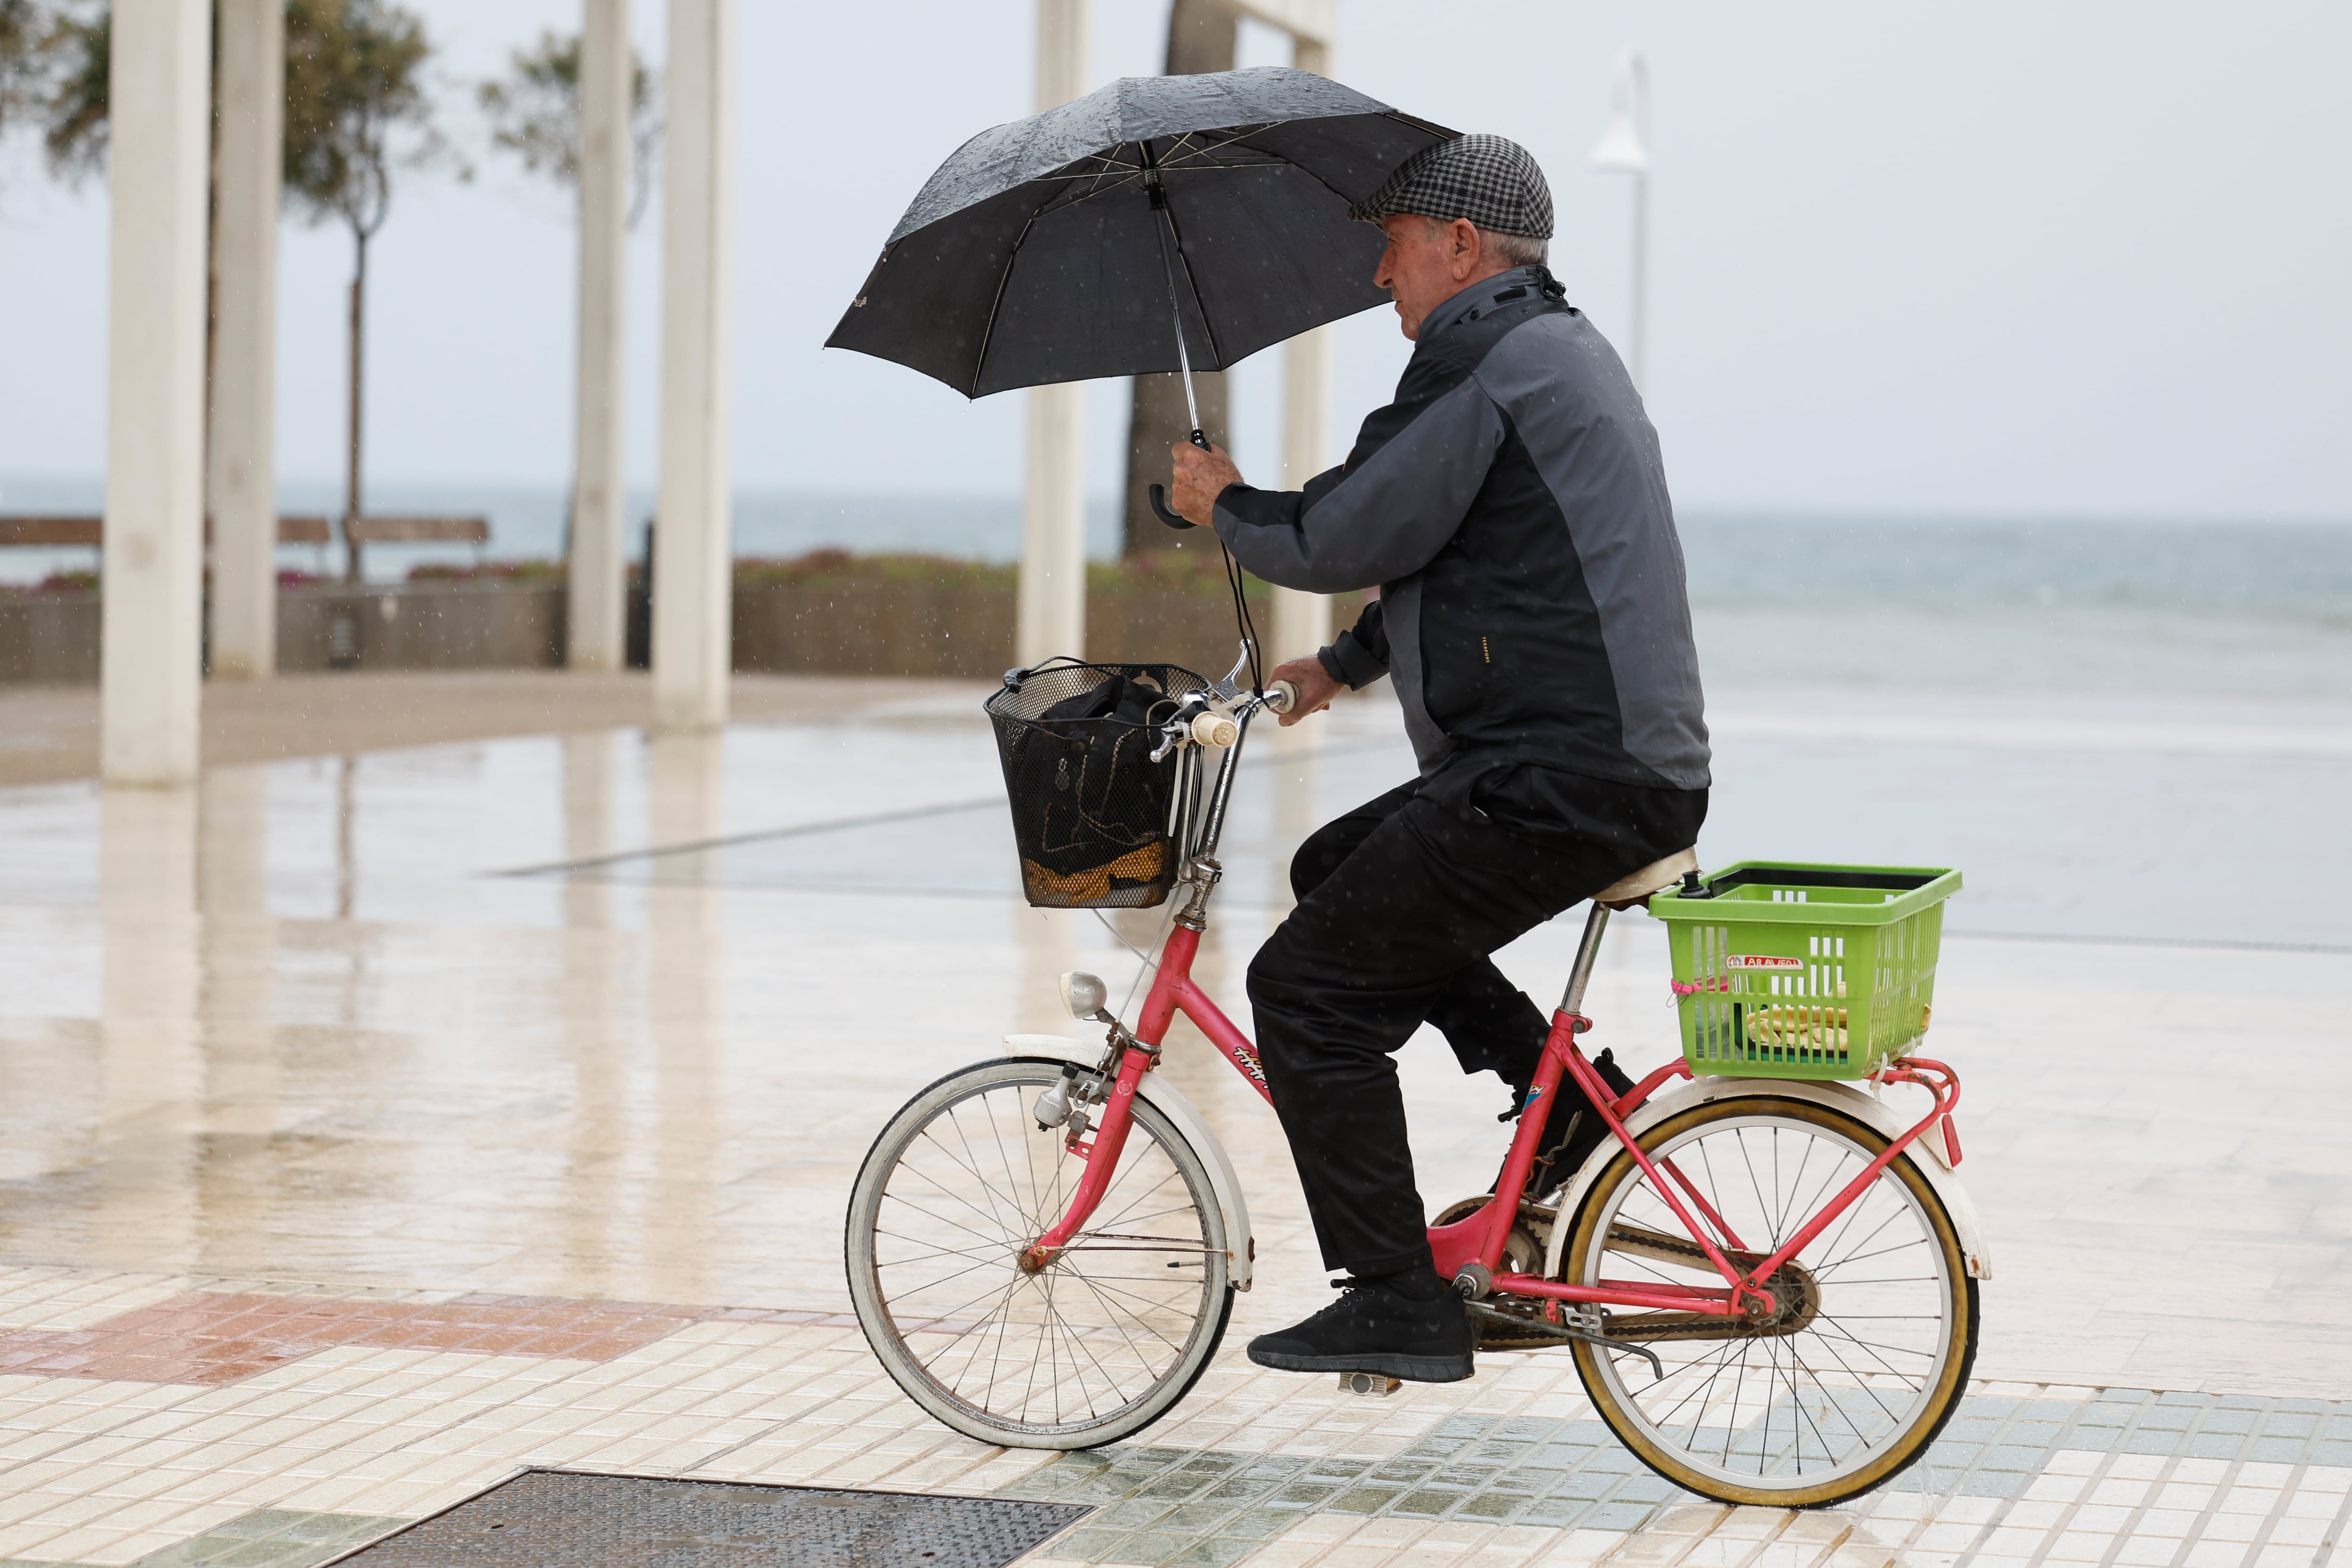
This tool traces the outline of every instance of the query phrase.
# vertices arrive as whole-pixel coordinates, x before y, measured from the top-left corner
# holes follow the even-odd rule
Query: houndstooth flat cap
[[[1495,134],[1470,134],[1427,147],[1404,161],[1372,196],[1350,209],[1350,218],[1373,224],[1398,213],[1420,214],[1446,221],[1465,217],[1479,229],[1548,240],[1554,232],[1553,206],[1546,177],[1531,155],[1517,142]]]

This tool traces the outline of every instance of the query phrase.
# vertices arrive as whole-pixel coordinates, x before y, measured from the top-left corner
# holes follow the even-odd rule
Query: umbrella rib
[[[1275,130],[1290,121],[1277,121],[1252,126],[1235,133],[1220,142],[1207,142],[1183,154],[1184,162],[1208,157],[1226,148],[1246,142],[1249,138],[1265,131]],[[1171,156],[1196,133],[1187,132],[1169,150]],[[1160,163],[1163,168],[1171,166],[1168,160],[1163,159]]]
[[[1208,344],[1217,369],[1223,369],[1223,354],[1189,258],[1185,254],[1171,202],[1162,209],[1171,237],[1175,241],[1176,260],[1182,268],[1186,283],[1192,291]]]
[[[993,331],[1000,315],[1003,298],[1021,248],[1039,215],[1034,211],[1009,249],[1006,262],[1001,273],[984,328],[982,341],[975,359],[974,371],[969,397],[977,398],[988,353],[992,343]]]

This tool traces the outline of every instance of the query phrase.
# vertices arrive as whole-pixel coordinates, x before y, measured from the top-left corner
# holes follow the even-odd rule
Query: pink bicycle
[[[1883,868],[1735,867],[1702,880],[1687,854],[1632,877],[1595,899],[1527,1103],[1576,1082],[1612,1136],[1558,1191],[1528,1191],[1542,1117],[1522,1116],[1495,1192],[1451,1205],[1429,1228],[1435,1260],[1467,1301],[1483,1349],[1566,1348],[1598,1413],[1637,1457],[1676,1486],[1728,1502],[1799,1508],[1836,1502],[1883,1482],[1918,1458],[1957,1406],[1977,1349],[1978,1280],[1989,1272],[1972,1207],[1957,1180],[1958,1079],[1944,1064],[1896,1051],[1925,1029],[1941,906],[1958,874]],[[1187,1016],[1263,1096],[1268,1092],[1253,1046],[1190,975],[1222,869],[1215,855],[1250,720],[1295,694],[1240,692],[1232,676],[1214,686],[1170,681],[1148,721],[1172,780],[1166,866],[1129,851],[1130,903],[1182,897],[1133,1026],[1108,1012],[1101,980],[1066,974],[1064,1003],[1101,1041],[1013,1036],[1006,1057],[953,1071],[918,1093],[883,1129],[859,1171],[847,1214],[847,1283],[869,1343],[901,1388],[950,1427],[992,1445],[1079,1449],[1131,1436],[1171,1409],[1208,1367],[1255,1257],[1245,1200],[1230,1160],[1198,1111],[1155,1071],[1172,1017]],[[1639,903],[1671,922],[1685,1055],[1615,1096],[1582,1054],[1583,998],[1612,910]],[[1888,1085],[1917,1086],[1933,1100],[1924,1115],[1898,1117],[1882,1099]],[[1356,1373],[1339,1380],[1359,1392],[1391,1392],[1387,1378]]]

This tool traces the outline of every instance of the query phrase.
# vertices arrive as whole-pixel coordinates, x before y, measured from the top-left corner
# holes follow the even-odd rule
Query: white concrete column
[[[209,148],[210,6],[205,0],[121,0],[113,13],[110,70],[110,213],[108,469],[103,561],[101,773],[108,784],[172,785],[194,782],[198,765],[207,173]]]
[[[216,205],[211,238],[215,311],[206,502],[213,531],[210,662],[215,679],[250,681],[273,675],[276,654],[278,513],[274,461],[277,258],[282,160],[283,6],[279,0],[218,0]]]
[[[1023,557],[1020,574],[1015,661],[1026,666],[1060,653],[1084,657],[1086,608],[1083,384],[1070,384],[1032,388],[1028,395]],[[1085,92],[1089,58],[1088,0],[1037,0],[1036,108],[1041,112],[1071,100]]]
[[[667,29],[663,348],[659,496],[654,565],[653,676],[656,722],[670,729],[722,725],[728,717],[731,605],[731,329],[737,9],[735,0],[669,0]]]
[[[575,670],[617,670],[624,665],[625,622],[625,490],[624,412],[625,243],[632,163],[631,106],[634,64],[629,36],[628,0],[585,0],[580,65],[579,277],[574,469],[568,580],[567,663]]]
[[[1015,663],[1027,667],[1056,655],[1085,656],[1087,568],[1084,527],[1084,384],[1074,383],[1034,387],[1028,394],[1023,553],[1019,576]]]
[[[1288,341],[1284,349],[1285,411],[1284,488],[1300,489],[1308,479],[1331,466],[1328,457],[1332,348],[1329,327],[1318,327]],[[1288,588],[1274,588],[1271,663],[1312,654],[1331,638],[1331,601],[1328,596]]]
[[[1284,350],[1285,410],[1284,488],[1300,489],[1310,478],[1328,468],[1328,437],[1330,413],[1332,348],[1329,328],[1317,328],[1289,340]],[[1275,590],[1270,664],[1311,654],[1331,640],[1331,602],[1328,596],[1277,586]],[[1297,68],[1328,76],[1333,67],[1329,41],[1294,35],[1294,64]]]

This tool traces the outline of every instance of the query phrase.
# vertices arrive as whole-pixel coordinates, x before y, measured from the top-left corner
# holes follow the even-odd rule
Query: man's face
[[[1414,341],[1425,314],[1467,285],[1483,268],[1482,237],[1473,224],[1459,218],[1444,225],[1420,215],[1398,214],[1383,219],[1381,226],[1388,242],[1375,274],[1374,285],[1391,293],[1404,337]]]

